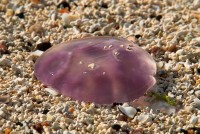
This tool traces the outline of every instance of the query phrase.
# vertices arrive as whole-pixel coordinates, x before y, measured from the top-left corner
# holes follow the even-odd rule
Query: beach
[[[194,0],[119,0],[29,0],[0,0],[0,134],[199,134],[200,132],[200,26],[200,0]],[[42,53],[48,49],[64,42],[93,36],[111,36],[124,38],[136,44],[150,54],[156,62],[157,70],[155,77],[157,82],[153,89],[157,94],[152,96],[160,101],[153,102],[147,105],[142,102],[135,104],[131,102],[117,103],[102,105],[91,102],[81,102],[62,95],[48,87],[39,81],[34,74],[34,69],[35,63]]]

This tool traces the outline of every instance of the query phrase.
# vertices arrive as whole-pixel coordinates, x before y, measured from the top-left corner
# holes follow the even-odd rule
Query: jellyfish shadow
[[[174,114],[180,110],[183,106],[181,101],[176,100],[176,97],[172,98],[168,96],[169,91],[170,92],[174,92],[176,91],[176,87],[175,85],[177,84],[175,80],[176,79],[179,77],[178,74],[178,72],[173,70],[165,70],[158,68],[158,70],[155,77],[157,82],[156,83],[153,88],[148,91],[147,92],[145,95],[137,99],[130,103],[130,105],[131,105],[138,108],[143,108],[148,107],[154,111],[152,112],[158,113],[160,112],[168,114]]]

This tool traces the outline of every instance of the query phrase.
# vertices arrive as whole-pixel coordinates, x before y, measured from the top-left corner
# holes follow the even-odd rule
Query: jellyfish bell
[[[105,37],[92,37],[80,39],[75,40],[66,42],[51,48],[44,52],[41,56],[37,61],[35,65],[35,74],[38,80],[44,84],[53,88],[57,91],[65,96],[70,97],[73,99],[81,101],[92,102],[100,104],[108,104],[116,102],[120,103],[134,100],[144,95],[144,93],[153,87],[156,82],[154,76],[156,73],[156,66],[155,62],[151,56],[144,50],[134,43],[122,38],[112,37]]]

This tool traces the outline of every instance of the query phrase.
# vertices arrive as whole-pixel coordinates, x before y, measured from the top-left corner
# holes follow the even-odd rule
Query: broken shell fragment
[[[66,96],[76,100],[90,102],[94,102],[100,104],[110,104],[115,102],[119,103],[131,101],[140,97],[156,83],[154,76],[156,73],[156,65],[154,61],[150,55],[145,51],[134,43],[122,38],[112,37],[90,37],[77,40],[66,42],[56,46],[49,49],[44,53],[41,56],[37,61],[35,67],[35,74],[37,78],[47,86],[49,86],[53,88],[62,94]]]
[[[134,107],[128,106],[120,106],[119,104],[118,108],[120,111],[122,113],[130,118],[133,118],[137,112],[137,111]]]

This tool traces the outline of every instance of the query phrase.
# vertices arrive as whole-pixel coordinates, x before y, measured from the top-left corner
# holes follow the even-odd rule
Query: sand
[[[154,134],[164,134],[187,133],[193,134],[200,133],[200,36],[200,0],[173,0],[175,1],[165,0],[161,1],[157,0],[74,0],[63,2],[56,0],[1,0],[0,3],[0,134],[57,134],[119,134]],[[42,52],[53,46],[65,41],[91,36],[113,36],[126,38],[134,42],[151,54],[157,64],[158,69],[156,77],[157,83],[153,90],[157,93],[162,93],[163,102],[158,105],[162,108],[168,105],[168,110],[172,109],[171,114],[161,110],[156,110],[149,105],[143,106],[143,104],[136,106],[130,102],[122,104],[120,107],[131,107],[134,112],[133,116],[128,115],[118,108],[120,104],[100,105],[92,103],[79,102],[63,96],[53,91],[38,81],[34,75],[34,67],[36,59],[40,56]]]

